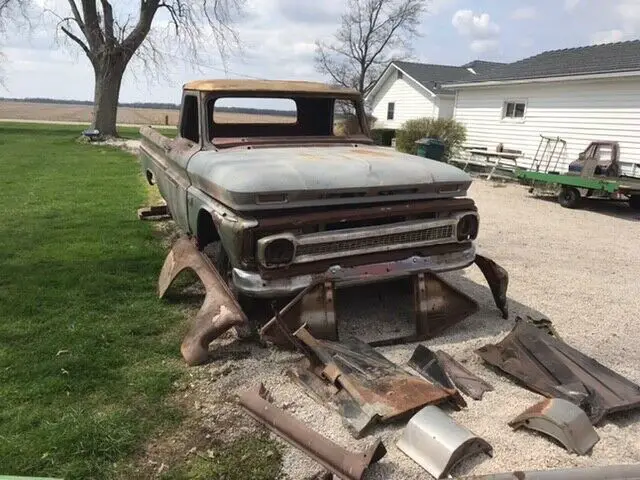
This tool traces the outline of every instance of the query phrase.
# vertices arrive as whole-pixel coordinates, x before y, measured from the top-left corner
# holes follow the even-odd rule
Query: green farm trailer
[[[581,153],[578,159],[570,164],[568,173],[560,173],[556,171],[549,171],[550,161],[541,172],[541,162],[534,161],[533,168],[529,170],[518,168],[515,173],[520,182],[529,185],[532,193],[537,190],[552,191],[558,191],[558,202],[565,208],[578,208],[583,197],[599,198],[622,201],[627,201],[632,209],[640,210],[640,178],[636,178],[622,175],[619,159],[619,146],[617,142],[602,141],[591,143],[587,149]]]

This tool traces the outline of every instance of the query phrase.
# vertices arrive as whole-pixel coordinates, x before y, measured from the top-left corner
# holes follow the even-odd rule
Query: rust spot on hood
[[[364,156],[372,156],[381,158],[384,157],[389,157],[393,158],[393,155],[386,151],[382,150],[373,150],[365,148],[355,148],[350,151],[352,154]]]

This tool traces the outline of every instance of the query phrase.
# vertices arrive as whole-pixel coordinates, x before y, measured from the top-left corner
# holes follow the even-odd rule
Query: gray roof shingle
[[[461,66],[467,68],[471,68],[478,74],[482,74],[487,72],[492,69],[506,64],[499,62],[494,62],[479,60],[475,60]]]
[[[473,83],[491,81],[522,80],[552,77],[636,71],[640,71],[640,40],[630,41],[549,51],[515,62],[495,66],[489,70],[467,78],[451,79],[448,83],[452,84],[461,83]]]
[[[439,93],[443,84],[452,82],[465,81],[469,81],[477,76],[467,70],[472,67],[476,73],[489,71],[493,68],[502,64],[491,62],[478,61],[472,62],[463,66],[455,66],[417,63],[401,61],[394,61],[393,64],[434,93]]]

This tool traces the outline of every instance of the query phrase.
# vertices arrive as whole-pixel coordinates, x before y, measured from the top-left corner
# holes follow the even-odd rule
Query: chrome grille
[[[385,250],[389,249],[388,247],[427,243],[441,240],[450,239],[453,235],[454,225],[445,225],[404,232],[376,235],[373,233],[368,237],[308,244],[298,245],[296,252],[296,257],[307,256],[319,256],[344,253],[366,249]]]

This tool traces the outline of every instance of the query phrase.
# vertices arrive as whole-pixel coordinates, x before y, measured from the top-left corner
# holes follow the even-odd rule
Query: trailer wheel
[[[560,192],[558,196],[558,201],[562,207],[568,208],[572,209],[578,207],[580,202],[581,198],[580,192],[576,189],[571,187],[563,187]]]
[[[640,195],[632,195],[629,199],[628,203],[629,203],[630,208],[634,210],[640,210]]]

